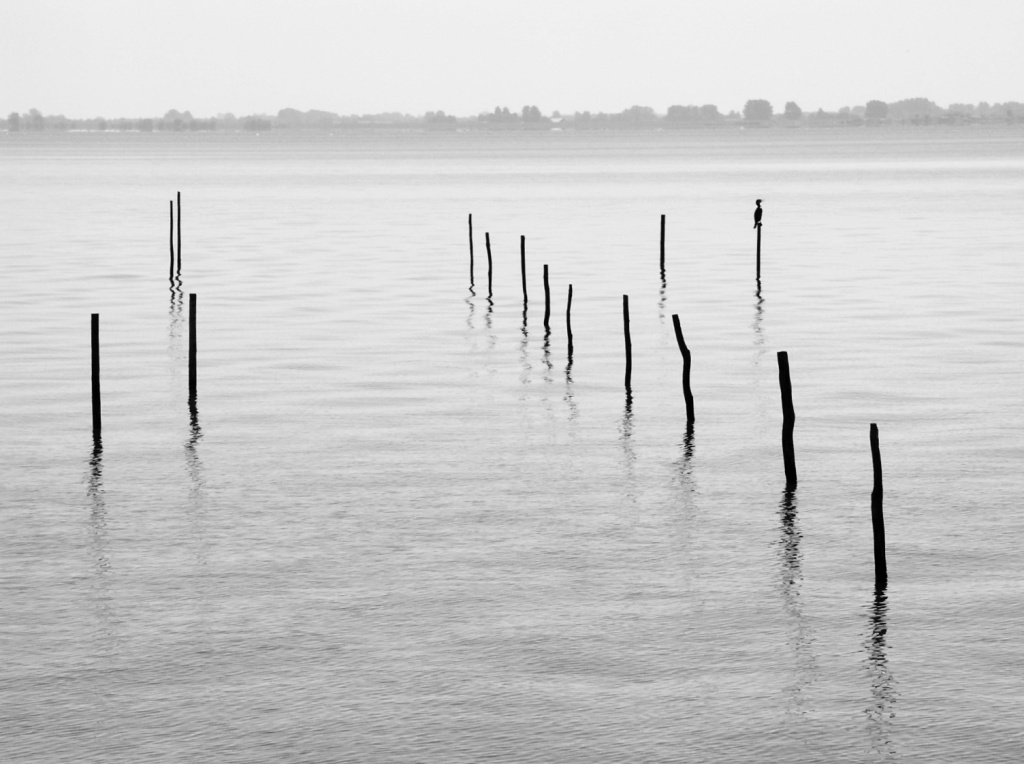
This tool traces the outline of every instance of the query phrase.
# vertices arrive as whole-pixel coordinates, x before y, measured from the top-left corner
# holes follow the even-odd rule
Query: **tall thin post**
[[[485,232],[485,242],[487,254],[488,270],[488,296],[490,297],[492,293],[492,259],[489,232]]]
[[[99,336],[99,314],[93,313],[91,317],[91,381],[93,440],[99,440],[101,435],[101,407],[100,384],[100,359]]]
[[[526,304],[528,298],[527,295],[527,291],[526,268],[525,235],[521,235],[521,264],[522,286],[524,305]]]
[[[550,329],[549,321],[550,317],[550,300],[549,275],[548,265],[544,263],[543,270],[543,279],[545,298],[544,326],[546,331]]]
[[[196,323],[196,293],[189,293],[189,403],[194,405],[197,397],[197,346]]]
[[[665,244],[666,222],[666,218],[665,214],[662,214],[660,220],[660,271],[663,281],[665,274]]]
[[[468,216],[469,251],[470,253],[470,285],[472,286],[474,282],[474,255],[473,232],[472,216],[471,212]]]
[[[793,438],[793,433],[795,422],[795,413],[793,404],[788,355],[787,351],[778,351],[779,380],[782,403],[783,419],[782,444],[787,488],[794,488],[797,484],[797,476]]]
[[[631,390],[632,345],[631,344],[628,295],[623,295],[623,316],[626,364],[625,371],[625,387],[628,394]]]
[[[181,231],[182,219],[181,196],[180,190],[177,194],[177,270],[180,275],[181,269],[182,235]]]
[[[169,199],[170,215],[169,248],[170,252],[170,275],[173,279],[175,265],[174,228],[174,201]]]
[[[887,570],[885,544],[885,534],[883,512],[883,494],[882,471],[877,424],[873,423],[870,426],[870,443],[873,467],[873,489],[871,497],[874,558],[876,589],[884,589],[887,584]]]
[[[681,329],[679,318],[677,314],[673,314],[672,318],[676,339],[683,358],[683,373],[682,380],[684,396],[687,413],[687,422],[692,424],[695,420],[693,398],[690,386],[691,353],[686,344]]]
[[[756,277],[758,281],[760,280],[761,258],[761,226],[759,223],[756,227],[757,231],[756,260]]]
[[[573,287],[571,283],[568,287],[568,295],[566,313],[566,325],[568,340],[568,359],[571,361],[573,353],[573,338],[571,326],[571,311],[573,291]]]

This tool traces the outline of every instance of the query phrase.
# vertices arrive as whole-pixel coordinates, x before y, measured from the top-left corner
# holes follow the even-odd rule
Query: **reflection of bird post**
[[[761,222],[763,211],[760,205],[762,200],[758,199],[756,202],[756,207],[754,213],[754,226],[757,232],[756,259],[756,274],[758,281],[760,278],[761,243]]]

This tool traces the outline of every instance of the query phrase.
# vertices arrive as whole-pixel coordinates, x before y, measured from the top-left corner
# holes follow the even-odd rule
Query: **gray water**
[[[1016,761],[1024,742],[1024,578],[1020,553],[1024,398],[1020,201],[1024,196],[1024,133],[1019,128],[657,134],[247,135],[1,135],[0,415],[4,421],[0,604],[0,759],[15,762],[379,762]],[[878,423],[884,472],[889,586],[876,593],[871,553],[869,423]],[[797,491],[784,493],[776,351],[789,352],[796,412]],[[89,391],[89,313],[101,314],[103,444],[93,449]],[[671,315],[678,314],[694,359],[695,428],[688,436]],[[169,280],[168,199],[183,192],[182,284]],[[188,293],[198,298],[199,393],[194,417],[188,409]],[[632,397],[625,396],[621,296],[629,294],[633,353]],[[761,284],[755,282],[753,198],[765,199]],[[529,301],[524,322],[518,237],[526,235]],[[551,332],[544,329],[543,263],[551,271]],[[571,282],[574,356],[567,360],[565,306]],[[471,290],[466,214],[474,214],[475,280]],[[659,215],[667,215],[666,278],[659,267]],[[493,295],[488,297],[484,231],[492,235]]]

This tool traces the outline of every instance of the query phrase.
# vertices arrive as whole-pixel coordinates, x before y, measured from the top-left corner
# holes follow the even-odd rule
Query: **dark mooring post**
[[[474,280],[474,256],[473,233],[472,215],[471,212],[468,216],[469,249],[470,255],[470,284],[472,287]]]
[[[883,493],[882,472],[877,425],[873,422],[870,426],[870,444],[873,467],[873,489],[871,498],[874,557],[876,589],[884,589],[887,584],[887,570],[885,544],[885,534],[883,512]]]
[[[544,263],[543,270],[543,281],[545,297],[544,327],[547,332],[550,328],[549,322],[550,316],[550,299],[549,274],[548,265]]]
[[[628,295],[623,295],[623,315],[626,363],[625,370],[625,386],[627,393],[631,393],[631,379],[632,357],[629,314]]]
[[[677,314],[673,314],[672,318],[676,339],[683,358],[683,373],[682,380],[684,397],[687,413],[687,422],[692,424],[695,420],[693,398],[690,386],[691,353],[686,345],[681,328],[679,318]]]
[[[181,259],[182,241],[181,224],[182,220],[181,197],[181,193],[180,190],[177,194],[177,270],[180,275],[181,269]]]
[[[175,264],[174,230],[174,201],[169,199],[170,215],[169,248],[170,252],[170,272],[172,279],[174,274]]]
[[[665,273],[665,242],[666,220],[665,214],[662,214],[660,220],[660,271],[662,279],[664,279]]]
[[[93,313],[91,317],[91,381],[93,441],[99,441],[101,434],[101,408],[100,385],[100,360],[99,337],[99,314]]]
[[[492,259],[489,232],[485,232],[485,243],[487,255],[488,269],[488,296],[490,297],[492,293]]]
[[[756,256],[756,277],[759,282],[760,278],[761,258],[761,226],[759,223],[756,227],[757,233]]]
[[[189,297],[189,402],[194,405],[197,398],[197,347],[196,324],[196,294],[190,292]]]
[[[778,351],[779,382],[781,393],[783,416],[782,444],[787,488],[795,488],[797,484],[797,475],[793,439],[793,433],[795,421],[795,414],[793,404],[788,355],[786,351]]]
[[[524,305],[527,303],[527,292],[526,269],[525,237],[526,235],[521,235],[521,266],[522,286]]]
[[[572,283],[568,287],[568,293],[566,315],[566,325],[568,341],[568,359],[571,361],[573,353],[573,338],[571,326],[571,310],[573,291]]]

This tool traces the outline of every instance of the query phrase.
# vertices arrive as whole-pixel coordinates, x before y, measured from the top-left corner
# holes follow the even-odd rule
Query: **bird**
[[[763,212],[761,205],[761,199],[756,199],[756,208],[754,212],[754,228],[758,228],[761,224],[761,220]]]

